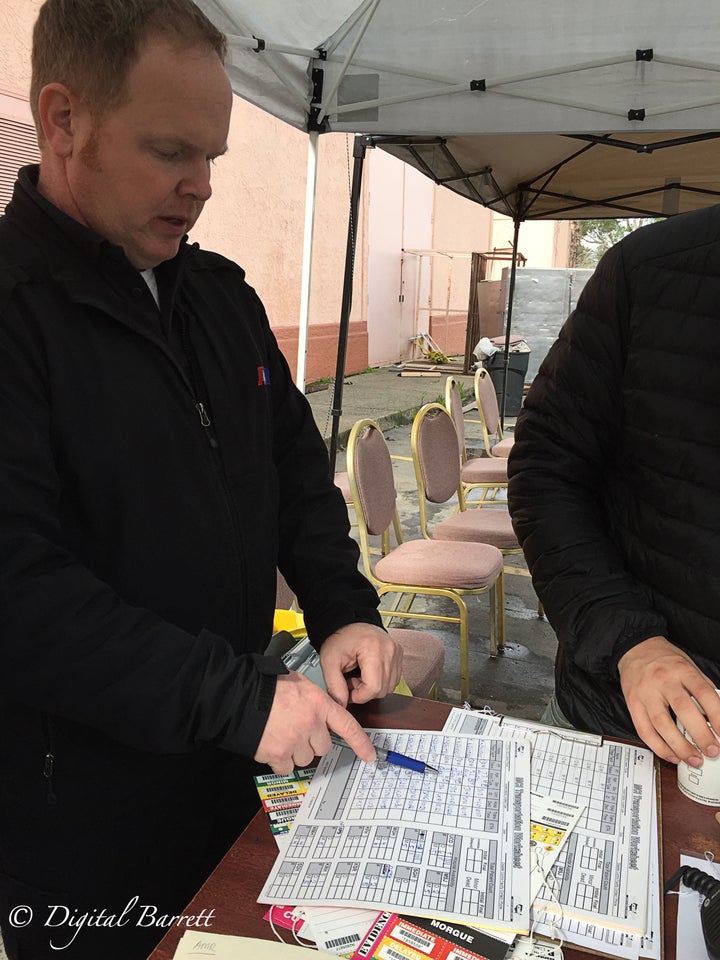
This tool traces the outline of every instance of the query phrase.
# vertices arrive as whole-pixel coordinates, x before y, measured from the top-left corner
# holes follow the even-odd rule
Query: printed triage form
[[[530,908],[530,743],[524,739],[513,741],[431,731],[367,730],[374,745],[426,761],[440,772],[422,773],[382,763],[365,764],[347,747],[335,746],[322,758],[292,827],[290,844],[279,856],[260,895],[259,902],[276,903],[344,905],[462,921],[497,930],[528,932]]]

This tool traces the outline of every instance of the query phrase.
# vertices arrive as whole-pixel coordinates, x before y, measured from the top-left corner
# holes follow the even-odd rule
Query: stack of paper
[[[637,960],[641,957],[659,960],[661,953],[658,832],[653,753],[643,747],[604,741],[600,736],[456,708],[449,716],[444,730],[496,737],[523,738],[532,745],[531,790],[557,799],[582,804],[586,809],[553,866],[549,880],[532,903],[532,918],[535,931],[557,939],[559,933],[567,940],[594,951],[625,960]]]
[[[355,907],[353,930],[342,945],[359,944],[364,921],[384,910],[389,915],[427,917],[482,927],[510,943],[515,933],[535,932],[570,941],[622,960],[659,959],[659,901],[657,823],[652,752],[632,745],[604,743],[601,737],[464,710],[452,710],[443,731],[368,730],[375,745],[424,760],[440,772],[423,774],[386,764],[364,764],[347,748],[335,747],[321,761],[294,822],[288,844],[278,858],[259,897],[261,902],[306,906],[309,919],[320,904],[336,908]],[[344,922],[342,910],[332,910],[332,934],[319,945],[334,944]],[[518,945],[522,956],[530,956],[533,947]]]

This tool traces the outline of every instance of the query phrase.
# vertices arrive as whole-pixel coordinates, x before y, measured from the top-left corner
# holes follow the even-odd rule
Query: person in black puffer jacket
[[[641,738],[660,758],[700,766],[703,756],[716,757],[719,749],[705,718],[720,732],[720,727],[720,565],[720,206],[647,226],[628,236],[604,256],[539,370],[516,425],[515,442],[509,461],[509,508],[539,596],[558,638],[555,699],[546,718],[604,734]],[[701,749],[695,750],[676,727],[678,717]]]

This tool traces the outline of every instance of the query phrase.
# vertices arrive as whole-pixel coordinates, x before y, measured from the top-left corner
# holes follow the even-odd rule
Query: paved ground
[[[424,403],[442,399],[447,374],[439,366],[437,375],[416,377],[399,376],[399,367],[389,366],[345,378],[342,390],[342,414],[340,420],[340,439],[346,438],[354,422],[361,417],[369,417],[377,421],[383,429],[411,422],[415,412]],[[314,392],[308,392],[308,398],[314,413],[316,421],[323,435],[330,439],[332,426],[333,385],[329,384]],[[472,393],[473,378],[469,376],[458,376],[467,386],[468,393]]]
[[[487,602],[484,597],[470,599],[471,618],[470,635],[470,700],[475,707],[487,705],[500,712],[533,719],[539,718],[553,688],[553,670],[556,641],[548,622],[537,617],[537,599],[527,576],[506,576],[506,608],[507,644],[505,653],[493,658],[489,656]],[[441,367],[438,377],[399,377],[397,368],[388,367],[346,378],[343,390],[343,412],[340,422],[341,447],[336,464],[338,470],[344,469],[344,442],[353,423],[362,416],[375,419],[383,429],[393,456],[400,517],[406,540],[419,536],[417,491],[410,457],[410,425],[414,414],[425,402],[443,399],[446,374]],[[446,666],[441,683],[440,700],[459,703],[458,633],[454,625],[419,621],[405,621],[408,627],[431,630],[441,636],[446,645]],[[331,436],[332,386],[327,390],[307,395],[319,427],[326,438]],[[428,609],[454,611],[454,604],[442,599],[430,599],[423,602]],[[478,443],[478,427],[468,422],[468,444]],[[472,394],[472,376],[459,378],[466,384],[468,396]],[[452,513],[451,506],[442,508],[442,516]],[[506,424],[506,434],[512,433],[512,420]]]

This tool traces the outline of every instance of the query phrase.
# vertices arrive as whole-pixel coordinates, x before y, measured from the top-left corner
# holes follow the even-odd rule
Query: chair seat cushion
[[[380,582],[416,587],[421,592],[423,586],[444,588],[474,590],[482,589],[493,583],[502,568],[502,555],[496,547],[483,543],[435,540],[416,540],[401,543],[387,555],[379,560],[375,567],[375,575]]]
[[[445,647],[443,642],[437,635],[427,631],[392,628],[388,628],[388,634],[401,645],[403,652],[403,661],[402,676],[415,697],[426,697],[441,674],[444,666],[445,656]]]
[[[334,473],[334,484],[341,490],[345,503],[351,505],[353,503],[349,480],[349,476],[347,472],[343,471]]]
[[[432,528],[432,535],[435,540],[456,541],[470,541],[491,544],[502,551],[519,550],[520,546],[513,529],[508,509],[491,507],[486,509],[461,512],[445,520],[435,524]]]
[[[491,449],[492,456],[499,458],[508,458],[514,442],[514,437],[508,437],[496,443]]]
[[[466,461],[461,467],[461,478],[464,483],[488,483],[507,484],[508,480],[507,469],[507,460],[499,457],[479,457]]]

